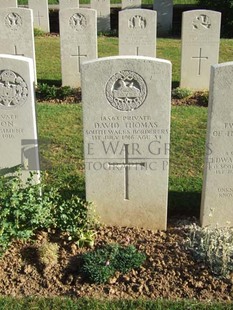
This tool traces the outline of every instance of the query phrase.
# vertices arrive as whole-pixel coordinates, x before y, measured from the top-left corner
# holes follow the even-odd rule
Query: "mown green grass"
[[[37,70],[38,82],[46,82],[50,84],[61,85],[61,75],[60,52],[60,42],[59,37],[36,37],[35,41],[36,45],[36,52]],[[157,57],[169,60],[172,62],[172,76],[173,86],[178,86],[180,78],[180,69],[181,47],[181,39],[159,38],[158,37],[156,50],[157,52]],[[118,56],[118,37],[98,36],[98,53],[99,57]],[[232,61],[233,57],[233,39],[221,39],[220,50],[220,56],[219,61],[221,62]]]
[[[117,300],[105,301],[85,299],[54,298],[43,298],[29,297],[22,299],[15,299],[8,297],[2,297],[0,300],[0,310],[25,310],[23,309],[31,310],[188,310],[186,309],[195,310],[228,310],[232,309],[232,305],[228,303],[213,303],[215,302],[202,303],[194,301],[174,301],[158,300],[154,301],[148,300]]]

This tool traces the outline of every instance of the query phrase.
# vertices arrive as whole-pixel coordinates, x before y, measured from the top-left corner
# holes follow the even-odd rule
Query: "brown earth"
[[[59,296],[105,298],[156,298],[181,299],[185,298],[209,301],[213,300],[230,301],[233,296],[233,278],[221,279],[214,276],[204,263],[194,260],[191,254],[183,245],[188,232],[187,220],[182,222],[176,221],[170,222],[167,231],[153,232],[148,230],[128,228],[104,227],[97,229],[95,247],[99,247],[107,243],[118,243],[122,245],[132,244],[139,250],[147,254],[146,262],[138,270],[133,270],[125,275],[117,274],[106,284],[97,285],[89,283],[85,280],[80,272],[80,257],[83,252],[91,250],[87,248],[79,248],[73,243],[69,242],[62,236],[39,232],[33,241],[24,243],[20,241],[15,241],[9,249],[0,260],[0,295],[23,296],[33,295],[42,296]],[[59,245],[59,255],[57,264],[45,267],[38,259],[38,250],[46,238]]]

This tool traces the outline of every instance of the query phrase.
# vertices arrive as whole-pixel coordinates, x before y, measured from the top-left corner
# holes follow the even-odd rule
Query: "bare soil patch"
[[[102,246],[107,243],[118,243],[122,245],[133,244],[137,249],[146,253],[147,258],[144,264],[138,270],[133,270],[125,275],[117,274],[106,284],[97,285],[92,283],[88,283],[80,271],[82,262],[81,255],[86,251],[91,251],[87,248],[78,248],[73,242],[68,242],[65,236],[53,233],[38,232],[34,240],[29,242],[15,241],[9,249],[0,260],[0,295],[23,296],[35,295],[40,296],[64,296],[102,298],[156,298],[179,299],[184,298],[202,300],[230,301],[233,296],[233,276],[226,279],[221,279],[214,276],[205,264],[199,261],[195,261],[191,254],[183,247],[187,232],[187,227],[184,222],[172,221],[169,225],[168,230],[156,232],[141,229],[109,227],[102,227],[97,230],[95,248]],[[57,265],[45,268],[38,259],[38,249],[45,239],[59,244],[59,255]]]

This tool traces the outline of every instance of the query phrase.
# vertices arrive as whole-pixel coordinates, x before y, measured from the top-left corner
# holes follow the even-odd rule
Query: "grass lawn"
[[[36,37],[35,44],[36,42],[36,55],[38,83],[46,82],[50,84],[61,85],[61,76],[60,53],[60,44],[59,37]],[[172,39],[168,38],[164,39],[160,38],[157,41],[157,45],[156,49],[158,58],[162,58],[172,61],[173,70],[172,76],[173,86],[178,86],[180,78],[180,68],[181,46],[181,39]],[[114,56],[118,55],[118,38],[114,37],[98,36],[98,53],[99,57],[103,57]],[[221,39],[220,50],[220,55],[219,62],[231,61],[233,56],[232,54],[233,46],[233,39]]]

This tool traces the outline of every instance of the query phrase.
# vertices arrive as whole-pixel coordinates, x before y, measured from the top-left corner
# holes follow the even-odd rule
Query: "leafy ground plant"
[[[83,265],[82,270],[85,275],[92,282],[101,284],[107,282],[117,271],[124,274],[128,272],[132,269],[140,267],[144,262],[146,258],[145,254],[137,251],[135,247],[131,245],[126,247],[121,246],[117,244],[109,244],[102,248],[83,254]]]
[[[78,242],[78,245],[93,245],[94,239],[94,226],[96,222],[90,204],[82,200],[78,196],[72,195],[69,199],[64,198],[57,188],[46,186],[43,182],[39,184],[35,185],[33,181],[33,175],[29,177],[26,183],[22,182],[20,171],[13,176],[0,175],[0,254],[3,254],[7,248],[14,239],[19,239],[28,240],[40,229],[55,229],[67,233],[69,239]]]
[[[207,227],[205,228],[201,228],[194,224],[190,226],[189,235],[186,241],[186,246],[191,252],[195,258],[207,264],[215,275],[223,277],[227,277],[233,270],[233,228],[218,228],[212,229]]]

